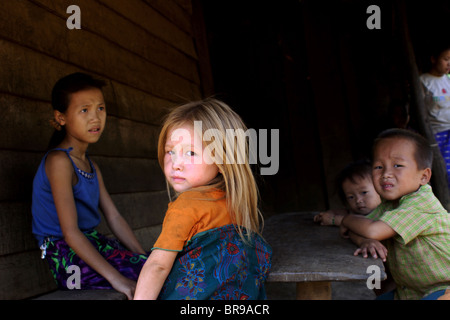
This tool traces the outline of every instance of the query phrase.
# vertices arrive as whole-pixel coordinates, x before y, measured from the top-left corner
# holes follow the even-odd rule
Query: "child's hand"
[[[346,209],[332,209],[334,210],[329,210],[324,212],[320,212],[320,213],[314,216],[314,222],[318,222],[322,225],[333,225],[338,226],[340,225],[343,218],[347,211]]]
[[[361,253],[364,258],[367,258],[369,253],[373,258],[377,258],[379,256],[382,261],[385,262],[387,257],[387,250],[386,248],[380,241],[371,239],[366,239],[361,243],[360,247],[354,253],[355,256]]]
[[[321,224],[322,225],[324,225],[324,221],[328,214],[327,212],[320,212],[320,213],[314,216],[314,222],[317,222]]]
[[[314,216],[314,222],[317,222],[321,224],[322,225],[335,225],[335,217],[336,215],[331,211],[328,211],[324,212],[320,212],[318,215]]]
[[[342,224],[339,226],[340,232],[341,237],[346,238],[350,238],[349,234],[347,233],[349,233],[349,229]]]
[[[125,294],[126,295],[128,300],[132,300],[135,292],[136,286],[136,282],[121,275],[121,276],[117,278],[112,282],[111,283],[112,287],[117,291]]]

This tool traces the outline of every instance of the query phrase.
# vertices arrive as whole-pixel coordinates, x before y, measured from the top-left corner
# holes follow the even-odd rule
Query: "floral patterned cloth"
[[[252,236],[250,243],[244,243],[233,225],[226,226],[206,231],[195,236],[184,248],[177,257],[171,272],[166,280],[159,297],[162,300],[204,300],[208,299],[217,300],[260,300],[266,298],[265,289],[265,282],[271,266],[271,259],[272,251],[270,247],[261,237],[256,234]]]
[[[68,245],[64,240],[47,241],[46,258],[59,289],[71,289],[70,286],[74,285],[73,280],[74,270],[68,267],[73,265],[79,267],[80,273],[80,289],[113,289],[107,280],[86,264]],[[140,272],[148,257],[147,255],[134,253],[127,250],[115,239],[110,239],[104,236],[97,231],[85,232],[86,237],[105,259],[123,275],[128,278],[137,281]],[[68,288],[68,281],[70,282]]]

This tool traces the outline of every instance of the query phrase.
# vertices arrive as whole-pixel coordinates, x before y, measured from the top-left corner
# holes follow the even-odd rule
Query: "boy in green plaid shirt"
[[[431,177],[432,153],[431,147],[423,137],[413,132],[402,129],[391,129],[381,133],[375,142],[373,150],[373,169],[372,173],[375,188],[383,200],[379,207],[366,217],[358,215],[348,215],[341,221],[341,234],[345,234],[350,231],[359,236],[380,241],[384,240],[388,251],[387,262],[388,266],[396,285],[396,289],[392,292],[385,294],[383,298],[408,299],[444,299],[449,297],[450,293],[450,216],[433,193],[428,183]]]

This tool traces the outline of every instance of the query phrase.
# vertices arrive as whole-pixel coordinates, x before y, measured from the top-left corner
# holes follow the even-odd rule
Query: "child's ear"
[[[425,168],[427,169],[422,170],[421,185],[425,185],[429,182],[431,178],[432,172],[430,168]]]
[[[64,114],[57,110],[54,110],[54,116],[55,120],[58,124],[62,126],[65,125],[65,119]]]
[[[434,65],[436,62],[437,60],[438,59],[433,56],[431,56],[430,59],[432,65]]]

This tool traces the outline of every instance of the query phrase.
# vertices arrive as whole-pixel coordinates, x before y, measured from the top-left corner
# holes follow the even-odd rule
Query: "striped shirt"
[[[397,235],[387,240],[386,244],[388,252],[387,263],[393,278],[397,286],[396,299],[419,299],[433,292],[444,289],[450,289],[450,216],[433,193],[430,185],[420,186],[418,191],[406,195],[401,198],[396,208],[391,201],[384,201],[367,217],[376,220],[382,221],[394,229]]]

